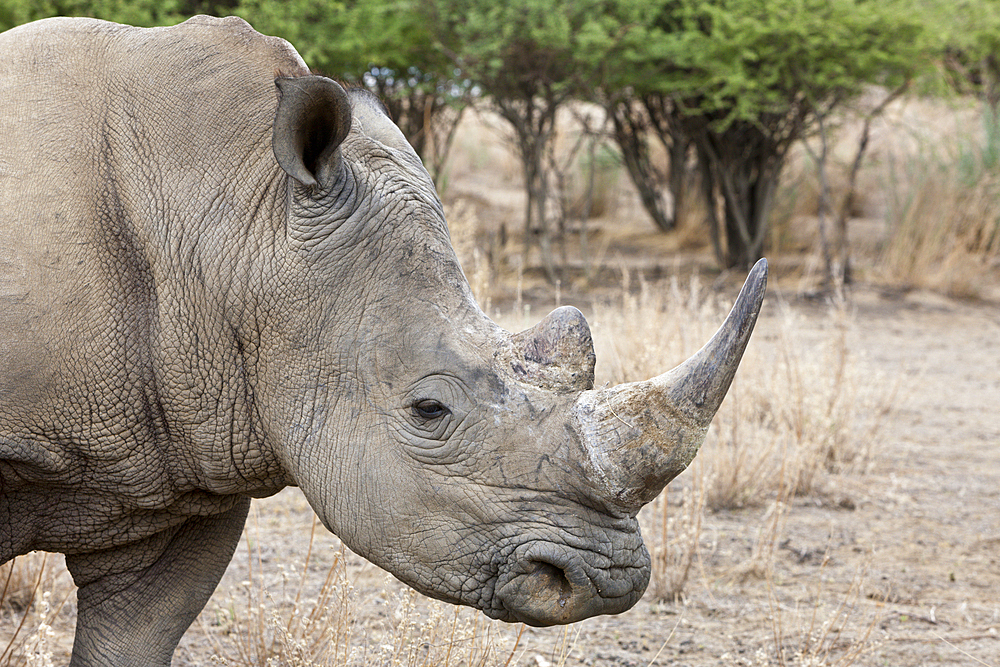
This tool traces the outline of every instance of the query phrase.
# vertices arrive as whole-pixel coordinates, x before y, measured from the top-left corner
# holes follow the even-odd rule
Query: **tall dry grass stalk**
[[[492,622],[472,610],[425,599],[411,589],[396,592],[378,591],[377,600],[360,592],[348,574],[347,562],[356,557],[342,551],[335,552],[318,589],[310,572],[317,568],[314,538],[317,525],[314,519],[313,533],[304,562],[295,571],[279,566],[282,581],[276,586],[267,584],[262,573],[260,554],[253,549],[259,529],[248,524],[246,531],[249,575],[228,605],[215,609],[213,627],[201,626],[213,645],[213,664],[247,667],[363,667],[371,664],[398,667],[474,666],[501,667],[513,664],[523,629]],[[374,622],[361,616],[364,610],[374,607],[387,609],[386,619]]]
[[[343,653],[350,644],[354,621],[352,604],[355,598],[353,587],[344,575],[342,553],[334,554],[332,563],[318,592],[302,598],[314,554],[315,523],[302,569],[302,576],[295,580],[284,564],[279,564],[281,584],[278,590],[269,589],[263,582],[259,540],[250,538],[250,529],[246,529],[248,578],[239,585],[245,604],[241,606],[234,601],[227,607],[216,611],[216,625],[221,632],[207,632],[213,642],[218,664],[252,666],[276,665],[349,664]],[[259,545],[256,553],[251,544]]]
[[[43,552],[32,552],[0,566],[0,638],[0,667],[50,667],[58,662],[53,639],[56,634],[54,627],[68,624],[63,612],[74,591],[66,570],[53,563],[54,558]]]

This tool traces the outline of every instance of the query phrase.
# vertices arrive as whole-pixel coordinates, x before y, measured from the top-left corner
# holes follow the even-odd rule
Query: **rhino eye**
[[[412,410],[414,415],[419,418],[427,421],[436,420],[450,414],[450,410],[439,402],[432,399],[424,399],[416,402],[412,405]]]

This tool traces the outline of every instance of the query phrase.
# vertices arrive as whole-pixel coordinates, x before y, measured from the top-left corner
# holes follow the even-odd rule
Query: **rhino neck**
[[[145,408],[133,418],[148,434],[149,445],[163,452],[165,477],[176,490],[196,489],[218,494],[241,493],[256,496],[271,495],[289,483],[261,420],[254,368],[258,367],[260,295],[260,276],[268,272],[267,258],[273,256],[274,237],[282,228],[275,216],[283,201],[278,179],[244,179],[235,190],[220,181],[214,198],[200,195],[187,202],[160,191],[149,192],[129,176],[109,175],[109,190],[117,193],[117,209],[100,222],[99,236],[108,258],[102,260],[113,296],[106,300],[120,313],[116,337],[107,348],[109,356],[127,360],[126,374],[139,386]],[[175,210],[186,210],[182,217],[147,214]]]

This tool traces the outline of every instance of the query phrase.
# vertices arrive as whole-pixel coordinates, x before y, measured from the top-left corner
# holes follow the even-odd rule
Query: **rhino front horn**
[[[761,258],[752,269],[732,310],[723,325],[703,348],[673,370],[647,381],[624,384],[607,389],[582,392],[573,409],[580,436],[589,458],[590,473],[600,494],[613,504],[633,513],[657,496],[666,484],[690,464],[702,443],[710,423],[724,398],[735,374],[757,318],[766,287],[767,261]]]

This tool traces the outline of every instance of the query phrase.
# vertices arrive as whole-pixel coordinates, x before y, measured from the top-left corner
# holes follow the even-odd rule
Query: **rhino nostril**
[[[572,586],[563,569],[551,563],[544,561],[535,561],[534,570],[529,575],[534,581],[538,591],[545,590],[558,593],[558,605],[563,608],[572,595]]]

